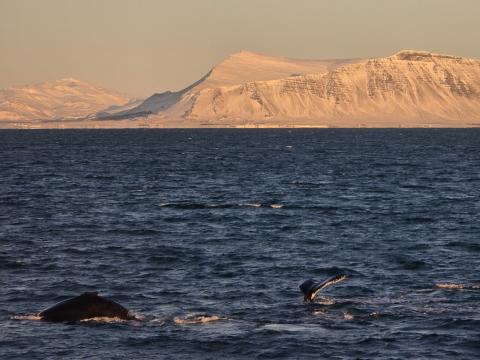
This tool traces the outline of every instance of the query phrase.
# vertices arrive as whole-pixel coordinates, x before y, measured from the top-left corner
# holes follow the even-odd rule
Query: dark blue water
[[[480,130],[363,130],[238,130],[1,131],[0,141],[0,359],[163,358],[167,359],[232,358],[295,358],[474,359],[480,357],[480,216]],[[111,322],[94,321],[77,324],[52,324],[27,317],[65,298],[96,290],[134,311],[143,321]],[[309,277],[321,280],[336,273],[346,273],[350,278],[322,292],[314,305],[304,304],[298,285]]]

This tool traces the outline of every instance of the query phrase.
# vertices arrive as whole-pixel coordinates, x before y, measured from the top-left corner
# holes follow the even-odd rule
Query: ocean
[[[201,359],[304,358],[355,359],[474,359],[480,358],[480,129],[357,129],[193,130],[1,130],[0,137],[0,359],[117,359],[122,358]],[[94,320],[71,324],[56,324],[38,320],[34,315],[55,303],[87,291],[96,291],[130,309],[140,320]],[[313,303],[305,304],[298,286],[309,277],[320,281],[337,274],[347,274],[347,280],[321,291]]]

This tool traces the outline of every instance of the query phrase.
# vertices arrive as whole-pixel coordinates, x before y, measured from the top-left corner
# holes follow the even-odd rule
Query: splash
[[[345,312],[343,315],[343,316],[345,320],[350,320],[348,321],[354,320],[354,316],[351,314]]]
[[[284,205],[278,204],[271,204],[270,207],[274,209],[279,209],[283,208]]]
[[[458,290],[471,290],[480,289],[480,285],[467,285],[451,283],[440,283],[436,284],[436,287],[441,289]]]
[[[226,320],[226,318],[218,317],[220,316],[198,315],[188,315],[185,317],[175,317],[174,319],[174,323],[178,325],[202,324],[218,321],[222,320]]]
[[[332,299],[324,298],[316,298],[314,302],[315,304],[326,305],[335,305],[336,303],[336,301]]]
[[[116,317],[93,317],[95,318],[83,319],[79,321],[82,323],[92,323],[90,322],[97,323],[124,323],[128,321],[128,320],[123,319]]]
[[[133,319],[133,320],[140,321],[146,321],[147,319],[145,315],[138,313],[134,311],[130,310],[128,313],[129,316],[134,318]]]
[[[436,287],[444,289],[463,289],[464,287],[464,286],[460,284],[446,283],[438,283],[440,284],[436,284]]]
[[[86,322],[113,323],[124,323],[129,320],[122,319],[117,317],[92,317],[94,318],[83,319],[78,322]],[[32,315],[15,315],[9,318],[13,320],[34,321],[39,321],[43,319],[42,317],[37,314]],[[141,315],[132,313],[131,315],[135,318],[133,319],[140,321],[145,319],[145,317]]]
[[[151,320],[148,321],[153,324],[164,325],[166,323],[165,319],[159,318],[154,318]]]
[[[129,314],[130,319],[124,319],[117,317],[96,317],[85,319],[80,320],[80,322],[88,322],[107,323],[125,323],[132,320],[135,321],[146,321],[147,319],[145,316],[139,313],[133,311],[129,311],[128,316]]]
[[[243,205],[246,207],[260,208],[263,205],[259,203],[247,203]]]

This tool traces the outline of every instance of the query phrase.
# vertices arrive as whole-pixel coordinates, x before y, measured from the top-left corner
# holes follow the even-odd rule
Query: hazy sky
[[[67,77],[71,77],[109,87],[137,96],[145,96],[155,92],[183,87],[198,79],[215,64],[230,54],[244,49],[272,55],[299,58],[334,58],[386,56],[402,49],[419,49],[480,58],[480,0],[197,0],[0,0],[0,88]]]

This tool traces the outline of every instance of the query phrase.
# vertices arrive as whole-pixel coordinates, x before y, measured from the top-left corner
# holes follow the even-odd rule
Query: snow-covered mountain
[[[118,92],[82,82],[75,79],[68,78],[52,82],[46,82],[38,84],[11,88],[0,91],[0,120],[15,121],[25,121],[82,118],[93,115],[106,108],[113,106],[123,106],[129,103],[130,99],[124,95]]]
[[[471,59],[420,51],[402,51],[390,57],[373,59],[310,61],[279,59],[246,52],[235,54],[213,68],[204,78],[182,91],[156,94],[126,114],[132,117],[149,115],[149,121],[165,126],[236,126],[337,126],[341,127],[364,126],[475,126],[480,124],[480,61]]]
[[[302,127],[457,127],[480,126],[480,60],[420,51],[406,50],[385,58],[339,60],[296,60],[266,56],[244,51],[235,54],[216,65],[201,79],[182,90],[155,94],[141,102],[130,102],[125,96],[70,79],[9,90],[0,92],[0,119],[26,120],[59,118],[57,122],[41,123],[41,127]]]
[[[285,58],[277,58],[263,55],[247,51],[242,51],[231,56],[213,67],[206,75],[196,82],[186,88],[176,92],[166,92],[152,95],[143,103],[127,112],[118,113],[120,116],[154,114],[164,112],[173,106],[183,101],[186,97],[196,96],[201,90],[210,89],[215,89],[232,86],[261,81],[266,81],[291,77],[297,77],[313,73],[324,73],[335,69],[343,65],[354,63],[361,61],[356,59],[330,60],[297,60]]]

